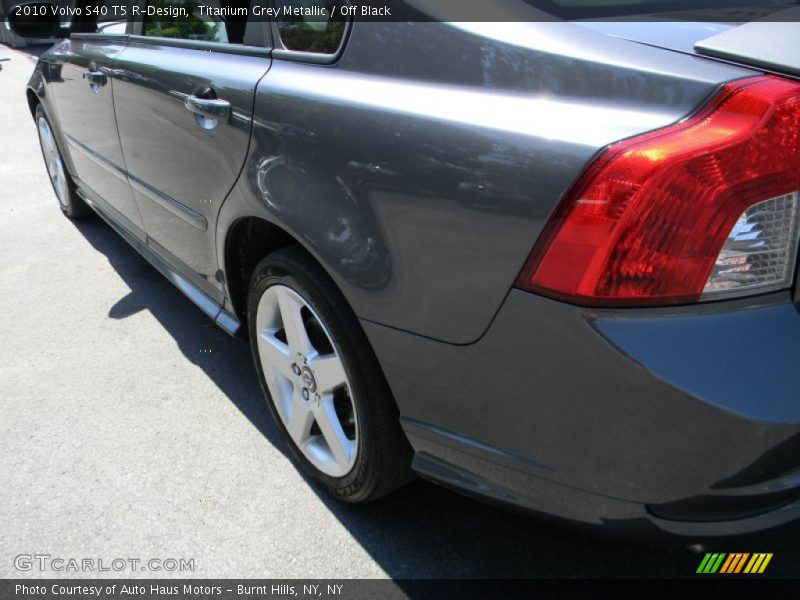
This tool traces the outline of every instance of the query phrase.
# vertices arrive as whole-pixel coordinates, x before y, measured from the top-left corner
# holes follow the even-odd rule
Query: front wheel
[[[293,456],[304,471],[323,485],[337,498],[351,502],[369,501],[389,492],[408,480],[411,449],[400,427],[398,412],[379,366],[354,314],[335,285],[322,268],[297,246],[277,251],[259,263],[251,280],[248,308],[251,347],[262,388],[273,416],[288,442]]]
[[[36,106],[35,117],[41,149],[50,181],[58,201],[61,211],[68,217],[73,219],[85,217],[91,215],[91,210],[76,193],[75,186],[67,170],[58,144],[50,123],[41,104]]]

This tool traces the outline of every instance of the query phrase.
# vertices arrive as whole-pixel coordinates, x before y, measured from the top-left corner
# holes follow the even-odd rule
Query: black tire
[[[71,219],[79,219],[89,217],[94,213],[87,204],[77,195],[75,184],[64,162],[63,167],[66,185],[63,197],[59,197],[55,181],[50,177],[52,187],[57,198],[59,207],[64,215]],[[52,125],[41,104],[38,104],[35,111],[35,122],[38,129],[40,118],[45,120],[51,132],[53,132]],[[53,134],[53,141],[63,163],[63,153],[58,141],[57,137]],[[46,164],[48,160],[47,153],[40,135],[39,139],[41,151]]]
[[[250,284],[248,302],[248,320],[251,350],[261,386],[274,420],[286,440],[295,461],[305,473],[321,484],[337,499],[353,503],[371,501],[392,491],[410,480],[410,466],[412,450],[400,426],[398,410],[376,358],[350,306],[326,272],[300,247],[294,246],[279,250],[268,256],[257,265]],[[259,355],[256,330],[256,312],[262,295],[273,285],[287,286],[300,295],[313,309],[330,335],[344,366],[352,392],[352,400],[357,412],[358,443],[357,456],[350,472],[339,478],[328,476],[313,465],[291,439],[281,419],[267,386]]]

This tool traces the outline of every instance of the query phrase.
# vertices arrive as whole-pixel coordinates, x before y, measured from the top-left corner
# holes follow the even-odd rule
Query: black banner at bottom
[[[760,593],[783,597],[783,593],[797,593],[797,580],[758,579],[739,577],[698,577],[681,580],[451,580],[377,579],[365,580],[343,579],[257,579],[220,579],[214,580],[162,579],[12,579],[0,580],[0,600],[263,600],[345,600],[367,598],[393,599],[398,598],[431,598],[436,600],[474,598],[484,599],[530,597],[604,598],[624,592],[641,592],[649,598],[685,597],[687,593],[702,592],[705,598],[728,596],[732,593]]]

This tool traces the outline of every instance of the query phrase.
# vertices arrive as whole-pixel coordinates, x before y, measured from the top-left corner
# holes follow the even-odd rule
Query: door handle
[[[206,99],[195,96],[188,96],[185,101],[185,108],[194,114],[209,118],[227,120],[230,116],[231,110],[231,106],[230,102],[220,99]]]
[[[107,84],[107,75],[100,71],[90,71],[82,73],[82,77],[85,79],[93,86],[103,86]]]

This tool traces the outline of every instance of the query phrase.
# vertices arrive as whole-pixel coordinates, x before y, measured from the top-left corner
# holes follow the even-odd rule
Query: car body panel
[[[75,35],[57,44],[50,52],[47,59],[50,63],[48,84],[54,99],[61,134],[69,149],[73,176],[94,194],[104,199],[132,225],[138,230],[140,238],[143,226],[139,210],[126,176],[126,163],[119,140],[114,109],[112,73],[114,61],[127,44],[126,38],[91,35]],[[99,73],[105,84],[93,84],[85,78],[91,72]]]
[[[800,35],[800,8],[779,13],[786,22],[754,22],[742,24],[734,29],[718,33],[695,44],[695,49],[701,54],[718,57],[735,62],[750,64],[762,68],[795,76],[800,76],[800,44],[796,43]]]
[[[271,65],[269,56],[243,56],[167,46],[154,42],[144,43],[133,41],[115,62],[114,85],[117,120],[121,145],[126,157],[130,179],[140,208],[151,247],[165,259],[173,263],[218,303],[222,302],[223,296],[217,270],[214,239],[216,218],[221,206],[238,177],[248,152],[255,86]],[[231,103],[231,118],[221,121],[212,129],[204,129],[184,105],[187,97],[206,87],[215,90],[219,98]]]
[[[764,20],[751,20],[747,22],[718,22],[703,20],[693,21],[659,20],[647,21],[637,20],[616,22],[600,21],[585,21],[577,23],[582,27],[624,39],[685,53],[701,55],[735,64],[750,66],[785,75],[800,76],[800,47],[796,42],[800,29],[800,7],[766,14]],[[746,11],[739,18],[755,18],[751,11]]]
[[[277,61],[258,87],[249,166],[235,193],[221,211],[217,246],[222,257],[229,229],[242,216],[260,216],[288,230],[324,264],[360,318],[457,344],[473,343],[485,332],[555,205],[586,163],[604,146],[616,140],[672,123],[689,113],[722,83],[752,73],[699,58],[676,57],[659,50],[594,33],[568,23],[492,23],[488,24],[402,23],[355,23],[344,56],[333,66]],[[434,40],[439,53],[435,61],[428,58],[436,50],[419,41]]]
[[[695,52],[695,44],[699,41],[736,28],[738,23],[723,22],[689,21],[658,21],[652,22],[638,20],[634,21],[584,21],[575,23],[589,30],[640,43],[685,53],[691,54]]]
[[[443,458],[466,478],[493,480],[493,490],[535,501],[536,483],[517,488],[502,477],[521,472],[542,481],[641,506],[660,505],[704,497],[800,499],[800,405],[800,385],[794,375],[799,359],[800,314],[788,293],[713,305],[661,309],[595,310],[566,305],[517,290],[511,292],[488,332],[477,344],[456,347],[367,322],[362,323],[400,405],[403,424],[417,452]],[[495,469],[475,468],[473,461],[493,464]]]

